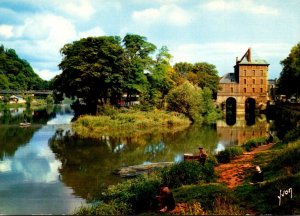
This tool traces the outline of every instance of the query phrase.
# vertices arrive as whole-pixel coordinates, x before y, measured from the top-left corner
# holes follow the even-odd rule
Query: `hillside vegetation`
[[[2,44],[0,47],[0,90],[20,90],[43,89],[47,89],[47,81],[42,80],[33,70],[29,63],[25,59],[20,59],[15,50],[13,49],[5,49]]]

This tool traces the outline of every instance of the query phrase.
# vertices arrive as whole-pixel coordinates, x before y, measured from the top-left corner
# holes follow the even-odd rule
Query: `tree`
[[[193,65],[192,72],[193,73],[197,75],[197,84],[200,88],[204,89],[202,88],[208,87],[212,91],[214,99],[216,97],[219,85],[219,79],[218,72],[216,69],[215,65],[204,62],[200,62],[202,63],[196,63]]]
[[[179,86],[174,88],[170,91],[166,97],[166,98],[168,105],[168,110],[173,111],[174,111],[185,114],[192,122],[202,123],[203,119],[203,118],[201,114],[203,110],[203,104],[202,89],[197,86],[193,85],[190,83],[186,81],[186,82]]]
[[[112,104],[116,104],[118,99],[121,97],[125,86],[124,82],[125,72],[125,54],[121,44],[121,40],[119,37],[111,36],[104,36],[100,37],[90,37],[81,39],[70,44],[66,44],[61,50],[63,58],[59,66],[63,73],[55,77],[53,85],[54,85],[56,95],[64,94],[68,97],[77,98],[76,105],[84,107],[84,112],[96,115],[98,103],[105,104],[109,102]]]
[[[153,53],[156,49],[156,47],[154,44],[147,42],[147,38],[139,35],[127,34],[123,40],[126,58],[126,75],[124,79],[125,85],[124,93],[126,92],[129,101],[131,96],[138,93],[145,94],[147,90],[148,86],[148,81],[146,76],[145,71],[150,69],[153,61],[149,54]]]
[[[162,108],[164,104],[164,98],[173,87],[175,85],[176,75],[176,74],[170,63],[172,56],[169,52],[168,48],[164,45],[162,48],[158,50],[158,53],[152,69],[151,68],[151,72],[148,76],[149,84],[150,82],[149,90],[148,90],[151,96],[149,99],[153,105],[157,106],[158,108]]]
[[[178,62],[180,63],[176,63],[173,67],[176,73],[180,75],[181,76],[185,76],[189,73],[187,72],[191,72],[193,68],[193,64],[185,62]]]
[[[293,95],[294,94],[299,95],[300,91],[300,85],[299,87],[300,79],[300,43],[299,43],[291,49],[289,56],[280,62],[283,67],[283,68],[280,74],[278,86],[278,90],[281,94],[285,94],[289,97]]]

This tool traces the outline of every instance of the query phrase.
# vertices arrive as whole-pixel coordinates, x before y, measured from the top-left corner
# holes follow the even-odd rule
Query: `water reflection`
[[[222,120],[217,121],[217,131],[219,139],[219,145],[220,143],[223,147],[237,145],[241,145],[247,141],[247,140],[259,137],[263,137],[266,136],[267,131],[269,131],[269,125],[266,119],[266,115],[261,115],[254,118],[257,120],[250,120],[251,122],[252,123],[254,122],[255,124],[250,124],[248,119],[243,118],[245,117],[237,117],[236,122],[234,125],[230,126],[228,125]],[[221,145],[218,149],[222,149]]]
[[[0,147],[1,156],[0,165],[0,214],[21,214],[25,215],[30,214],[71,214],[75,208],[81,205],[85,201],[74,196],[72,189],[66,187],[60,179],[60,175],[58,171],[61,166],[61,162],[57,160],[48,145],[48,141],[53,135],[58,128],[63,127],[67,128],[69,125],[62,125],[65,123],[69,124],[70,119],[74,116],[72,114],[56,115],[52,113],[48,115],[46,110],[36,110],[32,116],[31,121],[38,124],[28,128],[22,128],[10,124],[1,126],[0,136],[3,136],[4,140],[0,138],[2,141]],[[42,126],[40,123],[48,118],[50,124]],[[11,116],[14,119],[8,121],[12,123],[16,121],[17,116]],[[61,124],[55,125],[54,122],[60,122]],[[17,115],[22,116],[23,114]]]
[[[61,162],[62,165],[59,171],[62,177],[63,182],[74,189],[74,193],[79,196],[84,198],[97,197],[102,191],[107,186],[121,181],[120,177],[113,175],[113,171],[123,166],[127,166],[152,162],[181,161],[184,153],[196,153],[200,145],[204,147],[209,153],[213,153],[218,139],[215,128],[207,127],[199,127],[193,126],[184,131],[166,134],[162,133],[152,134],[136,137],[119,138],[103,137],[99,140],[95,139],[83,139],[72,133],[68,130],[58,130],[54,136],[50,139],[49,143],[51,148]]]

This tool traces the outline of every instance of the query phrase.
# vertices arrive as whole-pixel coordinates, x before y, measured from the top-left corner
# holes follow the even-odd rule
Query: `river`
[[[184,153],[196,153],[199,146],[203,146],[209,154],[213,154],[217,151],[222,150],[228,146],[241,145],[245,140],[261,136],[265,136],[270,127],[265,116],[258,117],[249,126],[244,119],[237,119],[234,125],[228,126],[225,121],[219,121],[212,127],[199,127],[193,126],[181,132],[166,134],[157,133],[141,137],[114,138],[103,136],[101,140],[89,139],[80,139],[71,132],[70,124],[73,114],[69,107],[64,106],[32,110],[23,108],[0,111],[0,214],[70,214],[88,200],[100,195],[108,185],[115,184],[123,180],[118,176],[111,173],[119,167],[153,162],[182,161]],[[30,122],[32,126],[23,128],[18,125],[25,119]]]

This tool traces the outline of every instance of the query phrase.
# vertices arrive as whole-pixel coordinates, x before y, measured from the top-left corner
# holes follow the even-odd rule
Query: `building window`
[[[253,70],[253,76],[255,76],[255,70]]]
[[[260,88],[260,93],[263,93],[263,88]]]
[[[246,84],[246,79],[244,79],[244,84]]]
[[[233,93],[233,87],[231,87],[231,93]]]
[[[246,70],[244,70],[244,76],[246,76]]]
[[[261,79],[261,84],[263,84],[263,79]]]
[[[255,88],[251,89],[253,90],[253,93],[255,93]]]
[[[244,88],[244,93],[246,93],[246,88]]]
[[[253,79],[253,84],[255,84],[255,79]]]
[[[263,70],[261,70],[261,76],[264,76]]]

